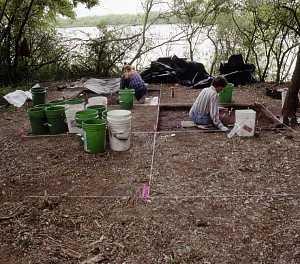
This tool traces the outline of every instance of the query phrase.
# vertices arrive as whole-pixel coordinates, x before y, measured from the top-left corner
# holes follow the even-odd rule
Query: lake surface
[[[139,60],[139,64],[144,67],[150,64],[150,62],[155,60],[161,57],[166,57],[176,55],[179,57],[184,57],[189,58],[189,54],[188,52],[189,48],[187,42],[183,40],[165,44],[157,48],[142,56],[141,60]],[[147,33],[147,38],[151,39],[155,45],[160,44],[165,42],[174,36],[178,35],[177,38],[183,37],[183,34],[178,34],[182,32],[180,25],[152,25]],[[214,48],[210,40],[209,41],[205,35],[200,35],[196,44],[196,48],[194,56],[195,61],[203,63],[208,71],[209,71],[211,61],[213,56]],[[98,29],[95,27],[75,27],[73,28],[58,28],[58,32],[64,37],[72,39],[75,38],[84,40],[88,40],[90,38],[96,38],[100,34]],[[132,32],[139,32],[140,26],[130,26],[129,29]],[[134,51],[131,52],[134,54]]]
[[[135,66],[140,69],[148,66],[151,62],[156,60],[160,57],[169,57],[175,55],[189,59],[189,54],[188,52],[189,48],[186,40],[182,40],[170,43],[167,43],[156,48],[144,55],[137,61]],[[162,25],[152,25],[147,32],[146,36],[150,41],[156,45],[158,45],[165,42],[174,36],[178,35],[176,38],[183,37],[181,25],[168,25],[164,24]],[[196,47],[194,55],[194,60],[203,63],[208,73],[210,70],[211,64],[214,54],[214,47],[211,41],[207,38],[205,34],[200,34],[196,43]],[[101,34],[97,28],[98,27],[75,27],[73,28],[58,28],[58,33],[64,37],[69,39],[86,40],[90,38],[95,38]],[[272,80],[276,73],[276,68],[275,61],[272,59],[269,69],[269,73],[268,80]],[[295,58],[289,56],[287,65],[292,64],[292,65],[287,74],[289,80],[291,77],[295,64]],[[136,33],[141,32],[141,26],[122,26],[133,34]],[[128,53],[129,58],[135,56],[135,49]],[[260,59],[265,60],[265,57]]]

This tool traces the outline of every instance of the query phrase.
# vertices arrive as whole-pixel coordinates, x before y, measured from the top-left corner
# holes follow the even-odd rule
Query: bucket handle
[[[128,140],[130,135],[130,133],[128,132],[124,132],[122,133],[112,133],[112,135],[116,138],[120,140]]]

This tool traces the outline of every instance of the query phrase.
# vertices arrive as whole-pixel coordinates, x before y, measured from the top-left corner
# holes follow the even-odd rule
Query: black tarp
[[[255,77],[254,79],[255,67],[253,64],[247,64],[245,63],[241,54],[236,54],[238,55],[233,55],[229,58],[227,63],[221,63],[220,68],[219,70],[222,75],[226,76],[228,82],[232,83],[236,86],[239,85],[243,85],[256,82]]]
[[[179,83],[185,86],[196,89],[201,89],[210,86],[213,79],[213,77],[207,73],[203,64],[196,62],[190,62],[178,57],[174,55],[173,57],[163,57],[151,63],[150,67],[143,71],[141,75],[144,81],[148,83]],[[224,76],[229,82],[234,84],[234,86],[247,84],[256,82],[254,77],[255,67],[253,64],[245,64],[242,55],[238,54],[239,55],[233,55],[229,58],[227,63],[221,63],[220,68],[220,74]]]
[[[141,75],[144,81],[148,83],[179,83],[186,86],[192,86],[202,80],[206,79],[211,76],[207,73],[203,64],[195,62],[190,62],[176,56],[171,57],[167,57],[159,58],[158,60],[151,63],[150,67],[142,72]]]

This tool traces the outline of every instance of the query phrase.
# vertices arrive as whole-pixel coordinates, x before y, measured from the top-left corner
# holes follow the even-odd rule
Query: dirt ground
[[[201,263],[205,264],[230,263],[266,263],[295,264],[300,262],[300,178],[300,136],[298,131],[259,131],[254,138],[227,138],[224,133],[203,133],[199,130],[154,133],[158,114],[157,107],[136,104],[133,109],[132,132],[132,148],[123,154],[109,151],[101,155],[85,154],[81,141],[75,136],[46,137],[26,138],[29,127],[25,107],[17,110],[11,107],[0,111],[0,116],[0,263],[44,263],[48,264],[59,263],[131,263]],[[258,84],[234,89],[234,103],[262,103],[276,115],[280,115],[281,101],[266,97],[263,92],[267,84]],[[171,86],[153,86],[152,89],[161,89],[161,103],[192,103],[200,92],[174,85],[174,99],[171,94]],[[172,113],[162,113],[160,123],[165,124],[174,124],[183,118],[182,113],[177,117]],[[147,202],[140,198],[144,184],[150,184],[150,197]],[[49,95],[51,99],[61,98],[66,91],[58,91],[52,85]],[[160,94],[156,91],[150,95]]]

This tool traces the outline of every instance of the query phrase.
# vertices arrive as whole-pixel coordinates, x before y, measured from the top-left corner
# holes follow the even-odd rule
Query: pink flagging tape
[[[250,133],[254,130],[250,127],[246,125],[244,125],[243,128],[244,130]]]
[[[150,192],[150,188],[148,184],[149,183],[145,183],[143,186],[142,194],[142,198],[144,201],[148,201],[149,200]]]

